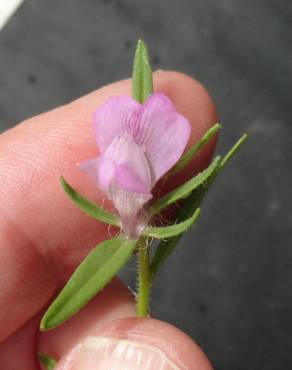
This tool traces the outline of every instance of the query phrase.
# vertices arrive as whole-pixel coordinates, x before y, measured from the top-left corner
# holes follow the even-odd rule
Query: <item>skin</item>
[[[140,340],[147,342],[149,337],[175,361],[179,360],[186,369],[211,369],[209,362],[198,346],[179,330],[168,324],[151,319],[134,319],[134,297],[120,281],[115,280],[84,309],[61,327],[46,333],[38,333],[39,321],[49,303],[72,273],[74,269],[95,245],[109,236],[108,227],[90,218],[78,210],[65,196],[59,184],[59,178],[62,174],[71,184],[85,195],[99,203],[103,201],[103,196],[76,167],[76,163],[99,154],[92,130],[93,112],[112,95],[130,95],[130,80],[125,80],[104,87],[67,105],[24,121],[0,136],[0,283],[0,365],[7,370],[19,368],[26,370],[40,369],[35,354],[40,350],[61,358],[85,336],[95,332],[128,338],[138,325],[140,332]],[[215,108],[206,90],[193,79],[180,73],[159,71],[154,74],[155,91],[163,92],[171,99],[179,112],[188,118],[192,125],[190,145],[198,140],[217,120]],[[180,183],[209,163],[215,143],[213,140],[179,178]],[[178,184],[173,182],[163,185],[162,193]],[[168,354],[167,340],[171,337],[173,352]]]

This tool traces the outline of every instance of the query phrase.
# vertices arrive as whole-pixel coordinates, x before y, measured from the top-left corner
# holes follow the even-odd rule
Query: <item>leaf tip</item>
[[[54,325],[51,325],[50,321],[50,317],[48,315],[50,308],[49,308],[42,318],[40,324],[39,328],[41,332],[44,332],[49,330],[55,327]]]
[[[46,354],[41,352],[37,352],[37,356],[42,365],[48,370],[50,370],[54,369],[57,364],[57,362],[54,358],[49,356]]]
[[[67,192],[68,190],[68,184],[63,176],[60,176],[60,183],[64,191]]]
[[[63,187],[67,185],[65,178],[62,176],[60,176],[60,180],[59,178],[61,184]]]
[[[145,43],[142,38],[139,38],[137,44],[137,48],[144,44],[145,44]]]
[[[250,133],[247,132],[243,134],[236,143],[235,146],[237,145],[238,147],[242,145],[250,136]]]
[[[41,321],[40,323],[39,330],[42,332],[46,331],[47,330],[48,330],[45,320],[45,316],[44,316]]]
[[[146,44],[142,38],[139,38],[137,44],[136,50],[138,50],[147,49],[147,48]]]
[[[137,43],[135,55],[135,60],[134,65],[135,63],[135,62],[139,64],[142,60],[145,66],[151,70],[151,66],[150,65],[148,48],[146,43],[140,38]]]
[[[40,360],[42,364],[44,364],[44,360],[45,361],[47,357],[44,353],[40,352],[37,352],[37,356],[39,360]]]
[[[63,189],[65,193],[66,193],[72,198],[73,193],[74,195],[74,190],[67,182],[63,176],[60,177],[60,182]]]
[[[148,96],[152,94],[153,90],[152,70],[150,65],[148,49],[146,43],[140,38],[137,43],[134,57],[132,77],[132,97],[140,103],[143,104],[148,97]]]

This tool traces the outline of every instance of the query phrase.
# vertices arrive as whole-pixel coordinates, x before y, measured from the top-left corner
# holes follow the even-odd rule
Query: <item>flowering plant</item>
[[[221,125],[217,123],[193,146],[185,152],[191,130],[189,121],[177,112],[169,99],[161,93],[153,93],[152,73],[149,61],[147,48],[143,41],[139,40],[135,54],[132,84],[132,97],[122,96],[111,98],[96,111],[94,119],[94,131],[97,144],[101,152],[99,157],[84,161],[79,166],[97,185],[113,204],[117,212],[113,214],[93,203],[81,195],[68,184],[65,179],[61,177],[61,183],[66,193],[76,205],[92,217],[100,221],[120,228],[120,235],[100,243],[82,262],[45,314],[41,322],[41,330],[51,329],[61,324],[75,314],[101,290],[118,272],[135,252],[138,256],[138,269],[137,316],[147,317],[149,310],[149,298],[150,290],[157,272],[176,246],[182,234],[196,222],[200,213],[200,205],[211,184],[233,155],[247,138],[244,134],[224,157],[217,156],[206,169],[171,192],[157,199],[153,196],[152,191],[159,178],[174,176],[182,170],[216,134],[221,129]],[[154,218],[167,208],[179,201],[181,206],[174,222],[164,226],[155,226]],[[154,253],[150,255],[151,246],[154,239],[160,240]],[[49,359],[42,355],[43,362]]]

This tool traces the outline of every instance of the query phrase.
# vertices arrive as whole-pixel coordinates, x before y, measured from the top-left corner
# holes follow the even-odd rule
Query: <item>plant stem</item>
[[[138,248],[138,290],[136,312],[138,317],[147,317],[149,309],[149,297],[151,285],[151,278],[149,260],[149,249],[147,245],[147,240],[144,236],[140,240]]]

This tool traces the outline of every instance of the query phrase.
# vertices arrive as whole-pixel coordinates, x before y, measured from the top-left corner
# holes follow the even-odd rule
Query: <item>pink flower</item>
[[[142,232],[148,221],[146,204],[152,197],[151,191],[156,183],[180,158],[190,137],[190,125],[186,118],[177,113],[171,101],[164,94],[156,93],[149,97],[143,105],[131,98],[126,96],[110,98],[107,102],[96,111],[94,126],[96,140],[101,152],[101,156],[82,163],[80,167],[85,172],[90,175],[113,203],[119,214],[123,231],[128,237],[138,237]]]

